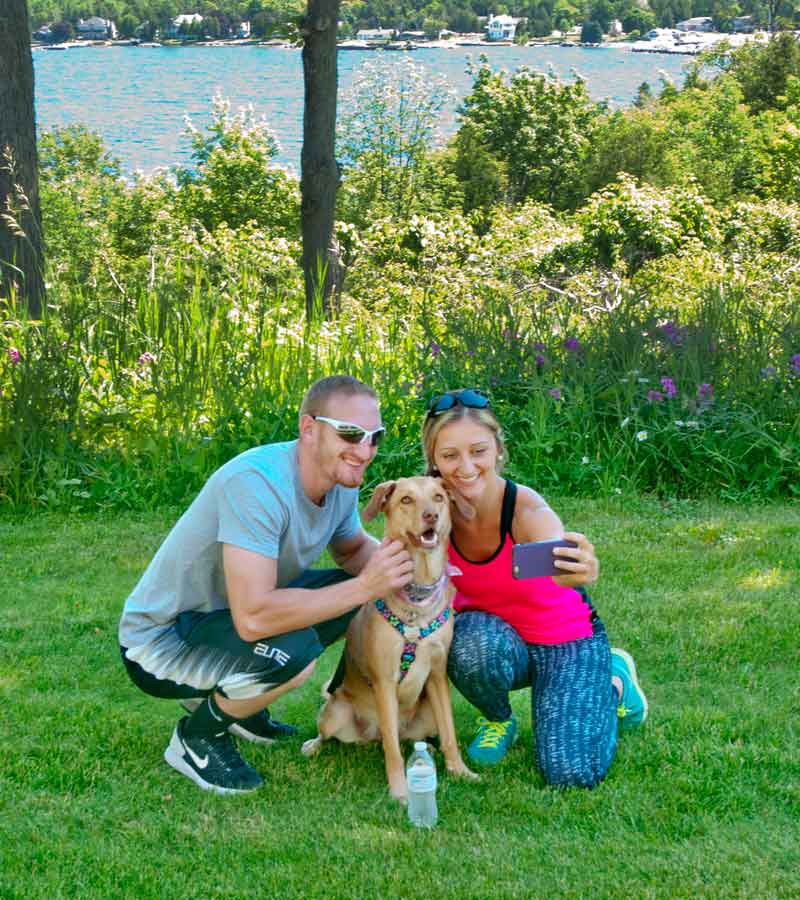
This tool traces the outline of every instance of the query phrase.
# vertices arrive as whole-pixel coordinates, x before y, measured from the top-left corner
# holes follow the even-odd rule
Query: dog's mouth
[[[435,529],[431,527],[418,534],[411,534],[412,543],[422,549],[429,550],[436,548],[439,544],[440,538],[438,533]]]

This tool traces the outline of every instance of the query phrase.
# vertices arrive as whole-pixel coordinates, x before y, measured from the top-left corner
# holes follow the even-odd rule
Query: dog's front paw
[[[452,767],[447,767],[449,774],[450,774],[456,777],[463,778],[474,781],[480,780],[480,775],[474,772],[467,767],[465,763],[461,762],[461,763]]]
[[[300,749],[305,757],[312,757],[318,753],[322,744],[322,738],[318,735],[316,738],[305,741]]]
[[[389,787],[389,791],[391,796],[400,803],[404,805],[407,804],[408,799],[406,778],[402,776],[399,778],[390,780]]]

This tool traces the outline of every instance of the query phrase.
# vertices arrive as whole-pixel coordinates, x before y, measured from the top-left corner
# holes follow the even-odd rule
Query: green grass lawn
[[[301,727],[301,737],[275,748],[245,747],[245,756],[265,775],[266,787],[247,797],[221,798],[204,794],[161,759],[179,711],[176,703],[148,698],[130,684],[119,660],[116,632],[122,602],[175,518],[177,511],[84,517],[41,515],[25,520],[0,519],[0,863],[0,898],[421,897],[777,897],[800,897],[800,722],[798,594],[800,511],[796,505],[749,507],[622,499],[555,503],[568,526],[586,531],[595,540],[603,571],[592,596],[612,640],[633,652],[650,702],[650,720],[640,732],[625,735],[607,781],[593,791],[548,789],[532,766],[529,691],[513,695],[522,735],[503,765],[472,784],[440,776],[440,825],[432,832],[416,831],[387,793],[380,749],[328,744],[313,761],[300,755],[301,740],[314,735],[320,685],[336,664],[338,647],[323,656],[311,685],[277,703],[272,713]],[[471,736],[474,712],[460,696],[454,696],[456,726],[463,746]]]

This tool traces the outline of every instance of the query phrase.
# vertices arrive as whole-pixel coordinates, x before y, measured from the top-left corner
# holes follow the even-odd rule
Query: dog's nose
[[[423,513],[423,518],[426,522],[430,522],[434,523],[438,521],[439,514],[435,511],[427,509]]]

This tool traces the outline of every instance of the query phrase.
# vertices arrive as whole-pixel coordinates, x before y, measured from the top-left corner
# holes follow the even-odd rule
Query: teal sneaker
[[[621,679],[623,686],[623,694],[618,706],[619,725],[623,729],[629,729],[642,724],[648,716],[648,705],[646,697],[639,684],[634,660],[630,654],[620,648],[611,648],[611,666],[612,676],[617,676]]]
[[[497,722],[488,720],[484,717],[479,717],[477,721],[479,726],[477,734],[467,749],[467,754],[472,761],[479,765],[490,766],[498,764],[505,756],[516,739],[517,733],[517,721],[513,715],[508,720]]]

